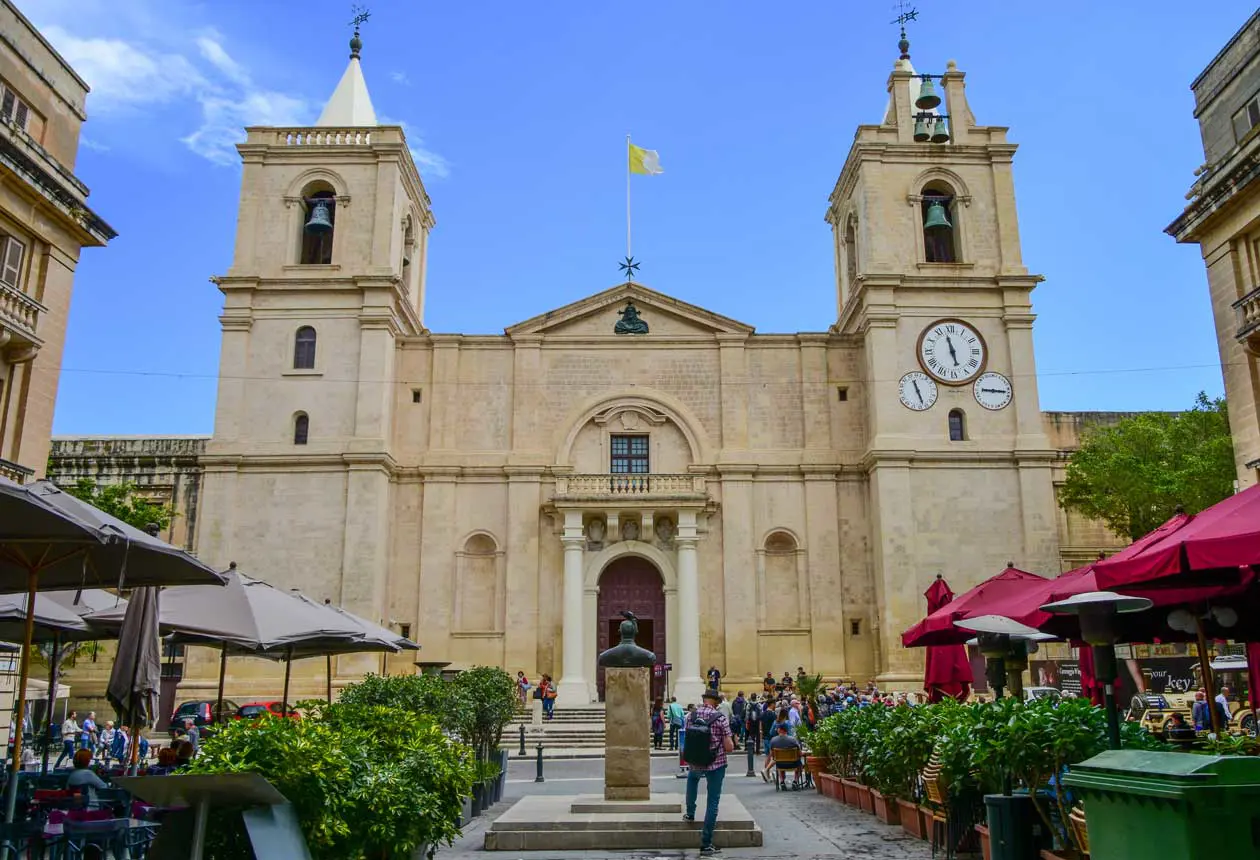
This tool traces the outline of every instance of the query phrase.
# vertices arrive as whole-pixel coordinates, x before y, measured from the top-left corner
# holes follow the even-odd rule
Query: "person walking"
[[[543,716],[545,720],[552,720],[554,712],[555,702],[557,694],[554,683],[549,675],[544,675],[541,686],[543,694],[542,700],[543,704]]]
[[[756,750],[761,748],[761,705],[758,701],[758,696],[755,692],[750,697],[745,709],[744,732],[744,744]]]
[[[70,711],[61,727],[61,736],[63,749],[54,765],[54,770],[59,769],[63,760],[69,759],[73,765],[80,729],[76,720],[77,712]]]
[[[530,687],[528,679],[522,671],[517,671],[516,681],[521,708],[525,710],[528,706],[528,694]]]
[[[774,726],[777,720],[777,715],[773,700],[767,700],[760,715],[760,739],[763,745],[764,755],[769,755],[769,744],[774,734]]]
[[[736,697],[731,704],[731,725],[737,741],[742,744],[744,740],[745,714],[747,706],[747,701],[742,690],[737,693]]]
[[[654,701],[651,712],[651,729],[653,741],[653,747],[658,750],[662,749],[663,740],[665,728],[665,708],[662,700],[659,698]]]
[[[733,740],[728,720],[717,708],[722,696],[716,689],[708,689],[703,693],[702,704],[688,717],[684,729],[683,758],[688,767],[684,821],[695,821],[699,781],[703,778],[706,783],[706,808],[701,834],[700,856],[716,856],[721,850],[712,843],[727,764],[727,754],[734,749]]]
[[[676,750],[680,747],[679,738],[683,724],[685,713],[682,705],[678,703],[676,697],[671,697],[668,709],[669,731],[669,750]]]
[[[98,728],[95,719],[95,712],[89,712],[80,727],[80,748],[94,751],[97,743]]]

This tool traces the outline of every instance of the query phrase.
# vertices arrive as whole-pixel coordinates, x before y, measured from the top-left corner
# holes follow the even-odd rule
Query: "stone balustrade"
[[[40,313],[46,310],[42,304],[11,285],[0,282],[0,327],[20,336],[36,345],[40,343],[36,333]]]
[[[374,133],[373,129],[365,127],[351,128],[337,128],[308,127],[304,128],[280,128],[267,130],[275,135],[274,143],[278,145],[297,146],[340,146],[371,145]]]
[[[0,477],[6,478],[20,484],[25,483],[30,477],[34,475],[34,470],[13,462],[0,458]]]
[[[702,496],[706,493],[704,476],[685,474],[576,474],[556,477],[556,497],[583,498],[660,498],[686,496]]]
[[[1256,288],[1232,304],[1237,313],[1238,327],[1236,334],[1237,340],[1254,353],[1260,354],[1260,288]]]

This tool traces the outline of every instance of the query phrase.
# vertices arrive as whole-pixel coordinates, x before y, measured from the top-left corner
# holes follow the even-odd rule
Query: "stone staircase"
[[[530,710],[522,711],[503,732],[503,747],[510,749],[519,744],[519,727],[523,724],[526,728],[526,745],[531,754],[541,740],[545,750],[581,750],[602,751],[605,745],[605,715],[603,703],[565,708],[557,706],[552,720],[534,726]]]

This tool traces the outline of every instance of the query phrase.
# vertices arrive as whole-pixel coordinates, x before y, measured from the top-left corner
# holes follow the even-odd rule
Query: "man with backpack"
[[[694,821],[699,783],[702,777],[706,782],[707,805],[701,835],[700,856],[714,856],[721,852],[713,843],[713,838],[727,763],[727,755],[734,747],[729,721],[716,707],[721,701],[721,694],[715,689],[707,689],[703,694],[702,704],[685,720],[682,758],[688,767],[684,821]]]

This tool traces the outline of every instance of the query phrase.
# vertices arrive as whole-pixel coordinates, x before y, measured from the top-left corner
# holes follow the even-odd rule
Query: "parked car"
[[[1062,697],[1061,691],[1056,688],[1047,686],[1033,686],[1024,688],[1025,700],[1030,702],[1038,699],[1047,698],[1054,702],[1059,701]]]
[[[256,701],[243,704],[238,708],[235,715],[235,719],[256,719],[266,714],[279,717],[283,715],[283,704],[279,699],[269,701]],[[295,718],[300,718],[299,713],[290,706],[288,716]]]
[[[217,702],[213,700],[203,700],[199,701],[190,701],[181,703],[172,716],[168,728],[168,733],[173,739],[180,730],[184,729],[186,720],[192,718],[198,728],[213,724],[212,714]],[[234,701],[223,699],[223,713],[232,714],[236,712],[239,706]]]

